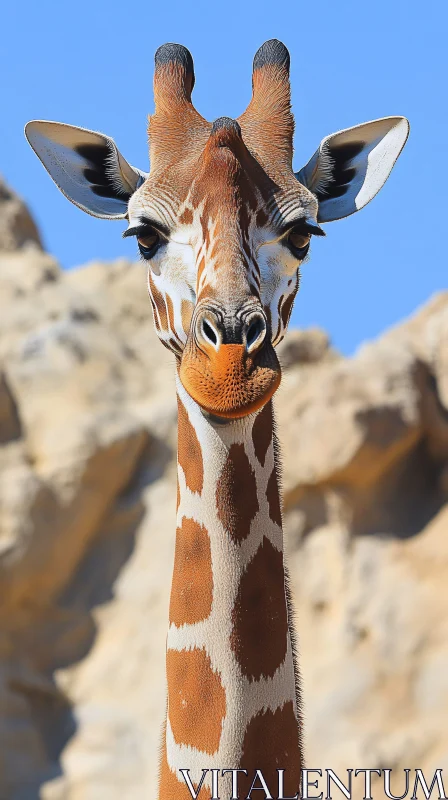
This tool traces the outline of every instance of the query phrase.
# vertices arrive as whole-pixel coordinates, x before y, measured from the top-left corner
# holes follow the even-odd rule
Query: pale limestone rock
[[[14,251],[18,249],[29,247],[42,249],[41,239],[35,223],[26,206],[23,202],[8,186],[0,175],[0,251]]]
[[[283,368],[287,368],[298,365],[311,364],[323,361],[336,360],[338,357],[337,353],[330,347],[330,341],[326,332],[318,328],[311,328],[306,330],[299,330],[293,329],[289,331],[287,336],[280,344],[277,349],[277,353],[280,362]]]
[[[164,656],[175,527],[176,412],[173,362],[154,334],[144,270],[123,260],[63,273],[51,257],[35,248],[0,254],[0,800],[139,800],[156,797],[159,737],[165,707]],[[448,294],[444,294],[348,360],[334,354],[323,331],[292,332],[282,346],[285,375],[276,402],[284,466],[286,536],[300,642],[308,767],[333,768],[344,776],[346,767],[447,768],[448,669]]]
[[[5,375],[0,373],[0,445],[5,444],[10,441],[19,438],[20,434],[20,422],[18,416],[16,403],[12,395],[7,381]]]

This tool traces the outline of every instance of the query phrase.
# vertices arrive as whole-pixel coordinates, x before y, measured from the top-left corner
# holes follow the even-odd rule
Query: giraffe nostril
[[[207,349],[211,347],[216,351],[218,351],[222,342],[222,332],[220,326],[219,320],[216,316],[210,309],[207,309],[199,313],[195,325],[196,337],[198,345],[204,347]]]
[[[247,351],[250,352],[260,347],[264,340],[266,332],[266,323],[264,317],[260,314],[255,315],[257,316],[251,318],[248,325],[245,338]]]
[[[251,323],[247,332],[246,340],[247,342],[247,346],[250,347],[256,340],[259,336],[262,330],[262,324],[260,320],[256,320]]]
[[[197,309],[194,327],[195,342],[197,346],[210,354],[212,349],[217,353],[223,345],[238,345],[243,347],[247,354],[253,354],[261,348],[265,339],[267,330],[267,323],[264,313],[258,308],[254,308],[254,303],[245,303],[239,310],[227,309],[215,301]]]
[[[208,320],[203,320],[202,327],[202,331],[204,338],[213,344],[213,346],[216,346],[218,339],[216,333],[211,326],[207,321]]]

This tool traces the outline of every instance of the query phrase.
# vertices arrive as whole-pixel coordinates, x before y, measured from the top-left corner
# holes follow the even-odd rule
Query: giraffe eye
[[[305,234],[295,230],[292,230],[287,237],[287,244],[293,255],[302,260],[307,254],[310,244],[311,237],[310,234]]]
[[[139,251],[143,258],[147,260],[152,258],[157,251],[161,243],[161,238],[159,234],[154,230],[153,230],[145,236],[139,236],[137,240]]]

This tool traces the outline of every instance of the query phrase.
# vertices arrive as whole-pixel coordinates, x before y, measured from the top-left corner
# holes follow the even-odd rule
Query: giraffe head
[[[96,217],[128,220],[125,236],[135,236],[142,259],[148,262],[149,290],[158,337],[177,357],[182,385],[205,412],[219,418],[240,418],[262,407],[279,387],[281,370],[274,350],[286,330],[299,282],[300,263],[307,257],[312,237],[325,235],[319,224],[346,217],[366,205],[384,184],[407,138],[409,126],[403,117],[389,117],[344,130],[325,138],[301,172],[292,171],[293,118],[290,109],[289,52],[278,40],[270,40],[261,47],[254,58],[252,102],[238,120],[222,117],[209,124],[194,108],[191,98],[194,82],[192,55],[182,45],[164,44],[156,53],[154,82],[155,112],[149,119],[150,174],[146,174],[128,164],[109,136],[60,123],[33,121],[26,126],[26,137],[59,188],[73,203]]]

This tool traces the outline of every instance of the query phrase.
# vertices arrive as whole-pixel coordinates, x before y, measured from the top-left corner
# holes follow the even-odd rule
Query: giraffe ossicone
[[[178,408],[178,500],[176,541],[167,642],[167,713],[163,732],[159,800],[189,800],[192,796],[185,774],[199,790],[198,799],[209,798],[219,771],[221,797],[233,797],[237,779],[239,796],[246,798],[260,769],[273,797],[283,769],[285,798],[298,794],[303,763],[299,681],[287,571],[284,561],[278,460],[272,397],[280,383],[281,369],[274,349],[284,336],[299,283],[300,264],[308,255],[312,236],[325,234],[320,224],[351,215],[370,201],[384,184],[408,137],[409,125],[404,117],[389,117],[349,128],[325,138],[305,167],[294,173],[292,165],[293,119],[290,106],[289,53],[283,44],[273,39],[261,46],[254,59],[252,100],[237,121],[223,116],[211,124],[193,107],[191,96],[195,80],[192,56],[183,46],[169,43],[156,50],[154,84],[155,112],[149,119],[150,173],[131,167],[109,136],[61,123],[34,120],[26,126],[27,139],[61,191],[80,208],[99,218],[128,220],[124,236],[136,236],[141,257],[148,262],[148,286],[157,334],[176,359]]]

